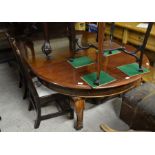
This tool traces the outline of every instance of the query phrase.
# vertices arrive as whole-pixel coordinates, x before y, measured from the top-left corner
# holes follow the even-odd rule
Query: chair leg
[[[35,121],[34,127],[35,129],[39,128],[41,120],[41,109],[40,105],[37,105],[41,103],[36,103],[36,107],[37,117]]]
[[[22,83],[23,82],[19,81],[19,88],[22,88]]]
[[[74,119],[74,110],[72,108],[69,114],[69,119]]]
[[[41,120],[37,118],[37,120],[35,120],[34,128],[36,129],[39,128]]]
[[[8,63],[9,67],[12,67],[12,65],[10,61]]]
[[[37,117],[35,121],[34,126],[35,129],[39,128],[41,120],[41,110],[40,103],[34,103],[31,97],[30,91],[28,91],[29,103],[28,111],[29,110],[30,111],[33,107],[33,105],[35,109],[37,114]],[[33,103],[32,104],[32,102],[33,102]]]
[[[22,76],[19,72],[19,88],[22,88]]]
[[[33,106],[31,102],[29,102],[28,109],[28,111],[31,111],[33,108]]]
[[[23,99],[26,99],[27,98],[28,90],[27,86],[24,87],[24,92]]]
[[[34,103],[33,105],[33,100],[29,91],[27,93],[29,94],[27,94],[29,102],[28,109],[28,111],[31,111],[32,109],[36,109],[36,107]]]

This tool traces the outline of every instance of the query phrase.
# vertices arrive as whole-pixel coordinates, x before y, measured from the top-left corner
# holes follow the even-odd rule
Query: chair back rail
[[[27,65],[26,62],[25,57],[23,56],[21,51],[24,50],[25,50],[24,45],[22,41],[19,41],[18,44],[15,40],[12,42],[13,48],[17,56],[18,60],[19,63],[23,71],[25,79],[26,79],[26,82],[28,86],[29,92],[30,97],[33,98],[34,102],[35,100],[35,103],[39,102],[39,96],[37,92],[33,82],[32,79],[31,75],[30,70]]]
[[[19,64],[17,56],[15,51],[13,47],[13,43],[12,45],[14,39],[15,38],[11,37],[9,33],[7,33],[5,34],[11,48],[15,57],[15,59],[17,63],[18,64]]]

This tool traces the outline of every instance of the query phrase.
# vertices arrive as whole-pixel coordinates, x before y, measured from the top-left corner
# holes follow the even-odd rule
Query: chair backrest
[[[15,57],[16,62],[19,64],[17,56],[15,51],[13,47],[13,44],[12,44],[14,40],[14,38],[10,36],[10,34],[9,33],[5,33],[7,39],[12,50]]]
[[[26,79],[26,83],[28,87],[29,91],[30,94],[34,101],[37,102],[39,101],[39,96],[37,92],[33,82],[32,79],[30,71],[30,69],[27,64],[26,59],[22,54],[22,50],[25,50],[24,45],[25,44],[21,41],[18,42],[18,43],[14,40],[12,43],[13,48],[16,53],[17,57],[23,71],[25,79]]]
[[[31,53],[32,58],[35,58],[35,53],[33,41],[29,39],[26,39],[24,42],[24,44],[25,52],[24,52],[26,57],[28,58],[29,57],[29,53]]]

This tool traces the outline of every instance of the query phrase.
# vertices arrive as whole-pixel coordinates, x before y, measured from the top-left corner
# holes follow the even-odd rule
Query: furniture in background
[[[129,43],[133,45],[138,46],[142,44],[145,35],[146,29],[147,28],[143,28],[137,27],[140,22],[116,22],[115,24],[114,37],[122,41],[122,44],[126,44]],[[150,34],[150,36],[147,43],[145,53],[148,57],[151,62],[155,62],[155,48],[154,44],[155,40],[155,25],[154,25]],[[111,23],[106,23],[106,29],[105,34],[110,34],[110,29]]]
[[[155,68],[151,66],[150,65],[150,70],[149,68],[150,72],[144,75],[143,78],[143,82],[147,82],[154,83],[155,85]]]
[[[104,132],[118,132],[118,130],[111,128],[106,124],[104,124],[104,123],[100,125],[101,130]]]
[[[130,91],[123,95],[122,99],[122,103],[120,115],[120,118],[128,124],[130,128],[135,130],[150,131],[155,131],[155,84],[149,83],[145,83],[140,86]]]
[[[69,45],[70,51],[73,51],[75,48],[75,44],[74,40],[75,36],[75,30],[74,23],[72,22],[51,22],[45,23],[47,22],[42,23],[36,22],[29,22],[25,23],[19,22],[17,23],[13,22],[15,23],[11,23],[11,29],[10,34],[11,32],[12,36],[19,39],[23,39],[31,41],[32,39],[34,42],[35,38],[37,40],[43,40],[45,41],[43,44],[48,42],[48,45],[46,46],[46,50],[42,50],[42,51],[46,51],[50,45],[49,42],[50,39],[66,37],[69,39]],[[72,55],[74,55],[74,52],[69,53]],[[51,47],[51,51],[53,49],[52,45]],[[44,52],[45,54],[47,53],[45,52]]]
[[[6,37],[5,34],[8,30],[4,24],[3,26],[1,22],[0,27],[0,63],[9,62],[15,59],[14,58],[14,57],[9,47],[9,45]]]

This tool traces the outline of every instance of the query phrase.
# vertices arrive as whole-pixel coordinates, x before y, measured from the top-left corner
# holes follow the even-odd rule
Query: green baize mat
[[[97,73],[95,72],[88,74],[81,77],[85,82],[93,88],[99,87],[97,86],[99,85],[94,84],[95,81],[97,77]],[[111,76],[107,73],[106,73],[103,71],[101,71],[100,74],[100,81],[99,86],[104,85],[114,81],[117,80]]]
[[[114,50],[110,51],[113,53],[109,53],[109,50],[105,50],[104,52],[104,56],[109,56],[120,53],[120,51],[118,50]]]
[[[78,68],[89,65],[94,63],[94,61],[90,58],[86,56],[81,56],[83,57],[74,58],[72,59],[73,61],[68,60],[68,61],[74,68]]]
[[[141,72],[137,69],[139,69],[139,65],[137,63],[133,63],[131,64],[123,65],[118,67],[116,67],[124,73],[128,75],[128,76],[132,76],[142,74],[149,72],[149,69],[142,67],[143,71],[144,72]]]

